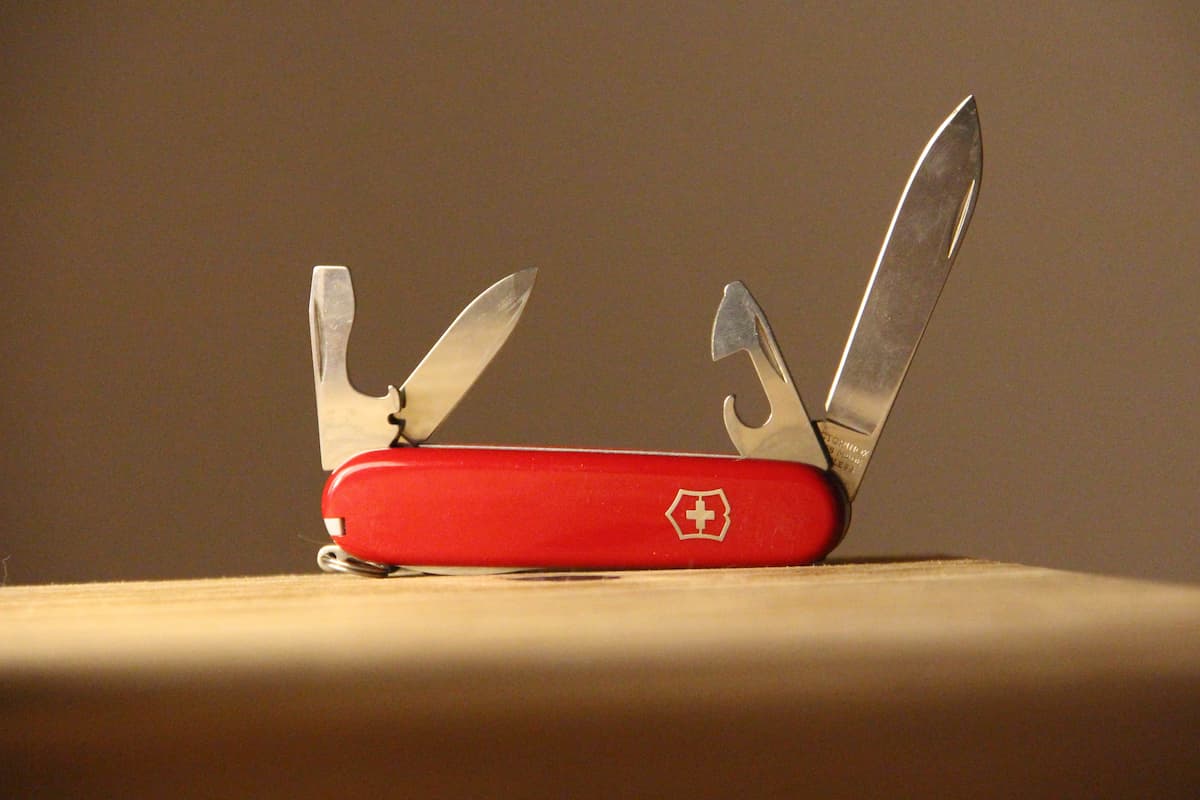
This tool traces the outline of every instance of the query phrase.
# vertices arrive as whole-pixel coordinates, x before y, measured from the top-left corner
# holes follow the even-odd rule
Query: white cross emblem
[[[708,509],[704,501],[703,497],[698,497],[693,508],[685,513],[686,517],[692,520],[696,523],[696,533],[703,534],[708,521],[714,520],[716,515],[714,511]]]
[[[703,491],[680,489],[666,512],[666,516],[680,539],[707,539],[717,541],[723,541],[730,527],[731,512],[729,503],[722,489]]]

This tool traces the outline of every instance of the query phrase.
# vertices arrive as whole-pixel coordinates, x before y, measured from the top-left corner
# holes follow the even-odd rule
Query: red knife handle
[[[323,517],[342,520],[342,534],[333,539],[344,551],[360,559],[394,565],[485,566],[564,568],[667,568],[795,565],[820,560],[838,544],[848,523],[849,509],[839,482],[829,474],[807,464],[720,456],[549,449],[508,449],[425,446],[371,451],[355,456],[332,473],[323,492]]]

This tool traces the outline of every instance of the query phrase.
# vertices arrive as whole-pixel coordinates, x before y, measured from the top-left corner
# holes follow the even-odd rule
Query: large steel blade
[[[852,498],[856,492],[883,427],[959,249],[978,196],[982,165],[981,137],[975,100],[969,96],[940,126],[923,151],[909,179],[888,230],[826,402],[827,418],[818,424],[837,472]]]

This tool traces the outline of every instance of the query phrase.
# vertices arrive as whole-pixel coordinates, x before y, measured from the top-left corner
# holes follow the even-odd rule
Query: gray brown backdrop
[[[0,547],[9,583],[310,571],[324,529],[305,301],[313,264],[350,265],[360,301],[350,360],[356,383],[372,393],[403,379],[464,303],[497,277],[533,264],[542,274],[518,333],[438,435],[438,441],[728,451],[719,401],[731,389],[756,398],[749,363],[708,361],[710,321],[725,281],[744,279],[767,310],[810,408],[819,410],[895,202],[927,135],[968,92],[977,94],[984,134],[985,176],[974,223],[856,504],[854,525],[838,556],[950,553],[1124,574],[1200,581],[1197,339],[1200,17],[1183,3],[941,4],[503,6],[246,4],[96,4],[68,9],[8,3],[0,14],[3,298],[3,514]]]

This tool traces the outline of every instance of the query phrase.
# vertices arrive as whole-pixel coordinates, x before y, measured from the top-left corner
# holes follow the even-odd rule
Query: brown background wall
[[[708,362],[708,328],[724,282],[743,278],[766,308],[811,410],[820,406],[896,199],[926,136],[968,91],[977,94],[985,141],[984,185],[974,224],[857,502],[854,527],[839,556],[945,552],[1118,573],[1200,581],[1197,339],[1200,15],[1181,4],[1011,4],[994,9],[958,3],[722,6],[460,9],[353,4],[339,11],[275,2],[234,9],[118,4],[66,10],[7,5],[0,15],[3,297],[3,502],[0,547],[9,583],[309,571],[323,532],[306,310],[311,265],[351,265],[360,301],[350,360],[357,384],[373,393],[404,377],[462,305],[492,280],[528,264],[542,268],[534,299],[510,344],[438,435],[440,441],[731,451],[719,418],[725,391],[755,391],[748,365]]]

